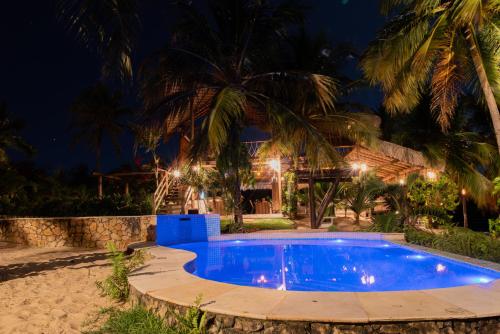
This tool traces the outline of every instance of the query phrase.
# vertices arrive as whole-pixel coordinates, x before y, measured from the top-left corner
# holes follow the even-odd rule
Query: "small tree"
[[[346,195],[346,199],[347,207],[355,213],[355,223],[359,225],[361,213],[374,207],[376,198],[384,188],[384,184],[381,180],[374,176],[368,175],[362,175],[347,186]]]
[[[139,149],[143,149],[147,153],[151,154],[154,163],[156,184],[158,185],[158,174],[159,164],[160,160],[157,153],[163,133],[163,130],[159,123],[154,123],[147,125],[141,125],[133,124],[130,126],[135,136],[134,151],[136,154]]]

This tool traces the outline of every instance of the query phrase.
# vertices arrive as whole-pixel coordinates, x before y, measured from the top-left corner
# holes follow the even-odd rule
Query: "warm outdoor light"
[[[400,185],[404,185],[405,183],[405,181],[402,177],[400,180],[399,178],[399,183]]]
[[[360,169],[362,172],[366,172],[368,168],[366,164],[365,163],[361,163],[360,168]]]
[[[434,171],[428,171],[427,173],[427,177],[431,180],[435,180],[437,175],[436,174]]]
[[[196,166],[196,165],[192,167],[192,169],[194,172],[198,172],[200,168],[198,167],[200,166]]]
[[[352,169],[356,171],[357,170],[360,168],[359,164],[355,162],[355,163],[352,164]]]
[[[174,170],[173,172],[173,176],[177,178],[181,176],[181,174],[179,170]]]
[[[464,187],[461,191],[461,193],[464,197],[466,194],[466,190]]]
[[[273,170],[278,171],[280,170],[280,161],[276,159],[273,159],[268,161],[268,164]]]

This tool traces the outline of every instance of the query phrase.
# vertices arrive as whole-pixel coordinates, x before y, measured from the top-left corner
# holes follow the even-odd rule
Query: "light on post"
[[[172,173],[175,178],[179,178],[181,176],[181,172],[178,170],[174,170],[173,173]]]

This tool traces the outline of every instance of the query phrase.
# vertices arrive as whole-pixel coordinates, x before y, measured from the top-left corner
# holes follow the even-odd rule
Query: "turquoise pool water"
[[[191,251],[197,254],[196,259],[186,264],[185,268],[188,272],[205,279],[240,285],[282,290],[303,291],[349,291],[353,292],[376,291],[414,290],[453,287],[474,284],[484,284],[500,278],[500,272],[479,267],[379,240],[335,239],[273,239],[269,240],[241,240],[179,244],[170,247]]]

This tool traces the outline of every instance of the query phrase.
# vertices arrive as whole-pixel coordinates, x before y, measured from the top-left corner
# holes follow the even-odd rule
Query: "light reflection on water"
[[[217,242],[206,242],[178,245],[174,247],[195,252],[198,256],[193,262],[186,265],[186,270],[202,278],[235,284],[282,290],[311,291],[384,291],[428,289],[487,283],[500,278],[500,273],[425,253],[418,252],[379,240],[364,240],[342,239],[327,240],[321,239],[296,239],[294,240],[244,240]]]

